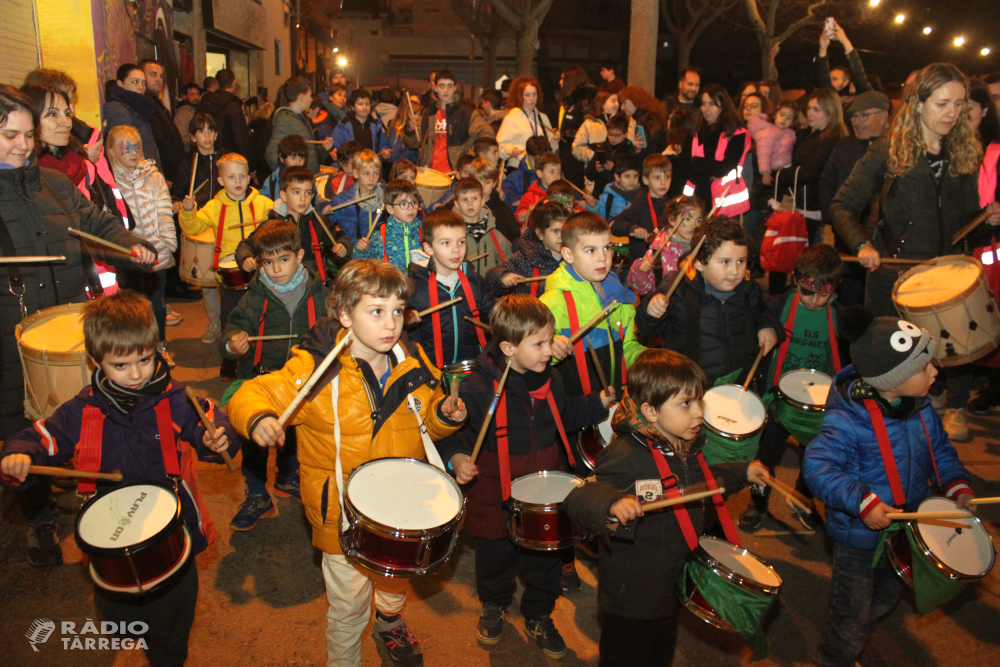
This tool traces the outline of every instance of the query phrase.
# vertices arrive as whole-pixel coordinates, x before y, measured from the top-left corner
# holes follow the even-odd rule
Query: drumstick
[[[679,220],[670,230],[664,241],[655,251],[651,258],[651,264],[655,264],[657,257],[670,241],[672,237],[678,230],[683,221]]]
[[[459,379],[457,376],[453,376],[451,380],[450,395],[451,404],[453,409],[456,409],[459,396],[458,390],[459,386]]]
[[[189,188],[189,196],[193,197],[195,181],[196,177],[198,157],[198,150],[194,150],[193,159],[192,170]]]
[[[76,229],[71,227],[67,230],[69,234],[73,235],[89,243],[95,243],[116,251],[128,256],[135,257],[136,255],[134,252],[119,245],[101,238]],[[158,264],[158,260],[153,260],[152,265]]]
[[[465,260],[465,261],[470,262],[474,262],[484,258],[488,256],[488,251],[474,256]]]
[[[309,378],[306,383],[283,412],[279,419],[279,423],[283,429],[295,411],[324,374],[329,367],[338,357],[340,353],[347,344],[353,332],[349,330],[341,341],[331,350]]]
[[[890,520],[910,520],[933,519],[947,519],[951,520],[958,519],[968,519],[974,517],[971,513],[963,511],[944,511],[940,512],[913,512],[891,513],[885,513]]]
[[[214,440],[216,429],[214,422],[210,419],[204,411],[193,390],[190,386],[185,386],[186,395],[193,405],[203,425],[213,439]],[[219,452],[230,472],[236,472],[236,468],[226,448]]]
[[[952,245],[956,244],[963,238],[973,231],[977,227],[984,222],[990,217],[990,212],[986,210],[952,236]]]
[[[765,483],[778,491],[788,500],[807,513],[812,514],[812,509],[802,494],[789,487],[770,475],[765,475],[761,476]]]
[[[601,319],[614,307],[618,304],[617,300],[613,300],[611,303],[576,332],[569,338],[569,343],[573,345],[583,336],[585,332],[594,326]]]
[[[198,193],[204,186],[208,184],[210,179],[205,179],[204,181],[195,188],[192,194],[192,196]]]
[[[716,495],[723,494],[726,488],[719,488],[717,489],[687,494],[674,498],[667,498],[662,500],[646,503],[640,503],[644,513],[652,512],[672,506],[692,501],[699,500]],[[608,524],[608,530],[616,530],[619,524],[618,520],[612,516],[612,522]]]
[[[669,299],[679,286],[683,278],[686,274],[687,269],[697,256],[698,252],[708,235],[704,235],[692,250],[685,262],[683,267],[679,267],[678,273],[666,294],[666,298],[669,303]]]
[[[319,223],[322,228],[332,243],[333,243],[335,247],[338,243],[324,220],[322,215],[315,215],[314,217]]]
[[[516,280],[515,285],[517,285],[535,282],[547,280],[548,276],[538,276],[536,277],[521,277]]]
[[[605,376],[598,356],[592,343],[588,337],[586,341],[586,344],[589,349],[591,357],[594,363],[599,380],[603,388],[603,393],[607,394],[609,387],[607,380]]]
[[[474,325],[482,329],[488,333],[491,333],[491,326],[477,319],[467,316],[465,316],[465,319]]]
[[[570,184],[576,191],[586,199],[587,197],[591,196],[583,190],[574,184],[572,182],[567,180],[566,182]]]
[[[463,300],[463,297],[457,297],[457,298],[444,302],[417,313],[417,316],[421,318],[450,306]]]
[[[367,200],[377,196],[373,193],[366,196],[357,198],[331,207],[330,212],[335,211]]]
[[[705,219],[709,219],[715,215],[721,206],[727,195],[733,183],[730,182],[723,191],[717,202],[713,206],[708,215]]]
[[[261,341],[284,340],[293,339],[298,338],[298,335],[292,334],[286,335],[268,335],[252,336],[248,337],[247,341]]]
[[[476,443],[470,458],[471,463],[475,463],[483,442],[490,423],[495,412],[508,374],[511,366],[512,358],[508,358],[505,370],[500,380],[492,401],[479,432]]]
[[[410,96],[408,90],[404,89],[403,91],[408,103],[411,118],[417,119],[417,123],[415,125],[415,133],[418,140],[418,143],[422,143],[420,131],[420,123],[415,114]]]
[[[28,472],[32,474],[70,478],[88,478],[101,479],[118,482],[122,481],[123,477],[122,473],[118,472],[104,473],[54,467],[30,465]]]
[[[310,144],[324,144],[327,142],[324,140],[306,140],[305,143]]]
[[[15,264],[24,263],[47,262],[65,261],[66,257],[64,256],[18,256],[16,257],[0,257],[0,264]]]
[[[994,504],[1000,503],[1000,497],[989,497],[987,498],[974,498],[966,502],[967,505]]]
[[[371,225],[371,226],[365,238],[366,241],[370,241],[371,237],[374,232],[382,223],[379,222],[378,218],[376,218],[375,223]]]
[[[764,355],[764,348],[761,347],[742,387],[743,391],[747,391],[748,388],[753,379],[755,373]]]
[[[881,258],[879,263],[886,264],[900,264],[915,265],[924,263],[929,260],[902,258],[894,258],[889,257],[885,258]],[[845,262],[861,262],[858,257],[846,255],[841,255],[841,260]]]
[[[229,230],[242,228],[244,227],[261,225],[269,220],[269,218],[260,219],[236,224],[227,226],[226,229]]]

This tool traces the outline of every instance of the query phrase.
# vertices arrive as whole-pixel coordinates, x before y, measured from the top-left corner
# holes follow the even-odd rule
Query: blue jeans
[[[875,568],[870,566],[875,553],[873,549],[859,549],[835,542],[827,624],[824,635],[815,660],[818,667],[853,667],[860,656],[871,633],[879,622],[890,613],[901,595],[903,583],[893,569],[885,553]]]
[[[242,439],[242,464],[241,469],[244,475],[249,495],[266,495],[266,490],[268,457],[270,448],[260,446],[250,439]],[[283,480],[293,480],[298,478],[299,465],[297,455],[297,445],[294,428],[289,428],[286,432],[285,446],[277,448],[276,454],[277,478]]]

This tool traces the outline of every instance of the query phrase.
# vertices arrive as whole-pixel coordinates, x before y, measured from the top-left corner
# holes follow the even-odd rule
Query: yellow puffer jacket
[[[441,403],[446,397],[441,388],[441,371],[434,367],[418,344],[411,344],[411,350],[399,343],[394,350],[404,358],[392,368],[381,406],[377,406],[379,389],[376,379],[374,389],[366,382],[358,365],[346,348],[340,357],[338,410],[341,430],[341,455],[344,489],[351,471],[365,462],[386,457],[409,457],[424,461],[425,455],[417,419],[408,409],[406,394],[412,393],[431,438],[438,441],[454,433],[461,425],[446,421],[440,411]],[[291,423],[296,426],[302,503],[313,529],[313,545],[327,553],[342,554],[338,533],[340,510],[335,476],[336,456],[331,384],[329,380],[314,399],[300,408]],[[249,437],[248,429],[264,415],[278,416],[288,406],[315,369],[313,353],[296,346],[285,366],[279,371],[245,382],[229,403],[229,419],[241,436]],[[336,326],[327,318],[317,323],[307,336],[325,327],[331,342]],[[343,329],[336,332],[336,342],[346,334]],[[392,413],[382,417],[379,408]],[[310,344],[304,338],[303,348]]]
[[[186,211],[182,208],[178,217],[179,224],[185,235],[197,236],[209,230],[216,234],[224,208],[225,222],[222,238],[220,258],[234,254],[237,246],[243,239],[254,231],[255,226],[249,226],[239,229],[224,229],[232,225],[266,219],[274,204],[272,200],[262,195],[254,188],[248,188],[247,197],[239,202],[233,201],[227,194],[225,190],[221,190],[198,211]]]

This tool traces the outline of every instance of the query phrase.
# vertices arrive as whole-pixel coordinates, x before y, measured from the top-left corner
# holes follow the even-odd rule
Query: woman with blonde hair
[[[409,148],[404,144],[403,135],[410,122],[410,117],[415,118],[419,122],[421,109],[419,97],[404,90],[401,100],[398,105],[395,117],[390,123],[386,135],[386,140],[389,148],[392,152],[389,162],[394,165],[401,160],[407,160],[415,164],[419,161],[419,150]]]
[[[641,164],[645,157],[654,153],[662,153],[666,147],[666,130],[667,116],[665,106],[646,90],[639,86],[631,85],[621,90],[617,94],[623,112],[635,122],[635,133],[636,159]]]
[[[507,106],[510,110],[504,118],[496,137],[500,150],[501,157],[508,161],[508,166],[517,167],[526,153],[526,143],[529,138],[535,136],[545,136],[548,140],[553,152],[559,153],[559,133],[554,131],[547,115],[538,109],[543,103],[541,87],[537,79],[529,76],[519,76],[512,81],[507,98]]]

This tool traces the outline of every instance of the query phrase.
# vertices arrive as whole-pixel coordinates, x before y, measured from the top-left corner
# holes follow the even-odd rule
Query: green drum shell
[[[443,369],[443,389],[446,393],[450,392],[451,381],[453,377],[457,377],[460,383],[469,376],[476,365],[476,360],[468,360],[446,365]]]
[[[801,445],[805,446],[818,435],[825,415],[825,405],[819,405],[798,401],[780,390],[780,379],[776,390],[778,401],[775,407],[777,418],[780,424],[797,439]],[[785,373],[808,371],[820,374],[821,372],[810,369],[797,369]]]
[[[752,432],[740,435],[731,434],[720,430],[714,427],[706,421],[703,422],[703,436],[705,440],[702,453],[707,463],[711,464],[727,462],[750,461],[755,460],[759,446],[759,442],[768,419],[767,409],[767,403],[761,399],[765,406],[764,418],[760,426]]]

